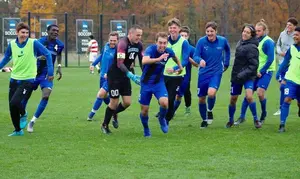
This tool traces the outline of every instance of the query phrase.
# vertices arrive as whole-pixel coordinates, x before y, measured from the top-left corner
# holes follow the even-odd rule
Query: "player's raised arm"
[[[0,63],[0,69],[2,69],[11,59],[11,57],[12,53],[10,44],[9,44],[6,50],[3,58]]]

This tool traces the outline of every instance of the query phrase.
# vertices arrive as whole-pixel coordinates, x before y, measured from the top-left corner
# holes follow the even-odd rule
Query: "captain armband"
[[[125,59],[125,53],[117,53],[117,59]]]

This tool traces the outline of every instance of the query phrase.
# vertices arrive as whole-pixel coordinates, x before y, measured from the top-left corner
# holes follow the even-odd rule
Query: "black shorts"
[[[122,96],[131,96],[131,92],[132,94],[130,79],[126,78],[122,79],[112,79],[108,78],[108,86],[109,94],[110,98],[119,98],[120,94]]]

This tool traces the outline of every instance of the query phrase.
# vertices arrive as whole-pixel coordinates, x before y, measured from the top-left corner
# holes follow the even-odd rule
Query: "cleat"
[[[93,121],[93,119],[89,117],[88,116],[87,121]]]
[[[30,122],[27,127],[27,131],[30,133],[34,132],[33,131],[33,126],[35,122],[34,121],[30,121]]]
[[[260,121],[256,120],[255,122],[254,120],[254,125],[256,129],[257,127],[257,129],[262,127],[262,125]]]
[[[242,118],[237,118],[239,119],[235,121],[234,124],[235,125],[237,126],[238,125],[246,121],[246,119]]]
[[[272,115],[277,116],[281,114],[281,110],[279,108],[278,111],[277,111]]]
[[[160,126],[163,133],[167,133],[168,131],[168,125],[166,120],[164,119],[159,119]]]
[[[27,119],[28,115],[27,110],[26,113],[22,116],[20,118],[20,128],[23,129],[26,127],[27,123]]]
[[[117,114],[113,114],[113,118],[112,123],[113,126],[116,130],[119,126],[117,116]]]
[[[267,117],[267,112],[262,112],[260,119],[260,122],[263,124],[265,121],[266,115]]]
[[[108,135],[112,133],[108,127],[107,125],[103,125],[102,123],[101,130],[103,133]]]
[[[151,137],[151,133],[149,128],[144,128],[144,137]]]
[[[186,116],[190,116],[191,114],[191,107],[186,107],[184,115]]]
[[[210,111],[208,111],[207,114],[207,124],[210,124],[208,125],[212,124],[213,120],[213,113]]]
[[[208,126],[208,125],[207,121],[202,121],[200,128],[203,129],[207,128]]]
[[[231,128],[234,124],[234,122],[227,122],[226,126],[224,127],[227,128]]]
[[[285,132],[285,125],[284,124],[280,124],[278,132],[281,133]]]
[[[21,131],[16,132],[18,131],[15,131],[7,136],[24,136],[24,134],[23,130],[19,130]]]

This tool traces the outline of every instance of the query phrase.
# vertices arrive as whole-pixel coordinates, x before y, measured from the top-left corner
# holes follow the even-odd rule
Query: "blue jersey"
[[[105,77],[103,76],[108,73],[108,71],[114,60],[115,55],[116,51],[116,47],[114,48],[110,48],[109,43],[106,43],[102,51],[100,56],[94,61],[92,65],[95,66],[100,62],[101,66],[100,75],[101,77]]]
[[[38,41],[46,47],[51,54],[52,56],[52,60],[53,64],[54,64],[56,60],[56,56],[61,54],[64,48],[64,43],[57,39],[50,41],[48,40],[48,36],[46,36],[41,38]],[[47,65],[45,61],[40,59],[37,62],[38,76],[47,74]]]
[[[221,36],[217,36],[215,41],[211,42],[209,41],[207,36],[206,36],[199,39],[196,46],[195,51],[193,58],[195,62],[199,63],[201,59],[202,60],[206,61],[206,65],[204,68],[200,67],[199,70],[199,75],[210,76],[217,74],[222,74],[223,70],[223,66],[228,67],[230,62],[230,47],[226,38]],[[224,56],[223,52],[225,52],[225,58],[224,60]]]
[[[157,45],[153,45],[155,44],[148,46],[144,53],[144,56],[148,56],[151,58],[159,58],[163,53],[167,53],[169,54],[168,58],[164,59],[159,62],[158,62],[151,64],[147,64],[143,65],[143,70],[141,78],[142,83],[150,84],[154,84],[160,82],[162,82],[164,78],[163,73],[165,65],[169,59],[175,57],[175,55],[174,51],[170,48],[166,48],[165,52],[161,53],[157,51]]]
[[[260,72],[262,75],[266,73],[268,69],[271,65],[273,62],[275,58],[274,56],[275,46],[274,42],[271,40],[269,39],[265,41],[262,47],[263,52],[267,55],[267,61],[265,65],[264,65],[260,71]],[[263,36],[259,38],[259,42],[261,42],[261,40],[266,36]]]

